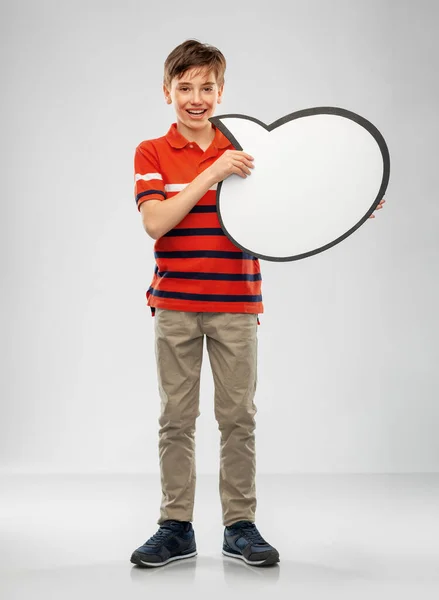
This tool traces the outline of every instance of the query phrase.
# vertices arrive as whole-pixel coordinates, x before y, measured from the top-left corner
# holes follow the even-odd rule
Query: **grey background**
[[[153,274],[153,241],[144,233],[133,197],[133,159],[135,146],[143,140],[165,134],[176,113],[164,103],[161,87],[164,59],[176,45],[191,37],[219,46],[228,61],[224,101],[216,113],[245,113],[268,123],[298,109],[325,105],[340,106],[368,118],[383,133],[391,153],[391,175],[385,208],[345,241],[322,254],[292,263],[261,262],[265,310],[259,330],[259,380],[257,398],[258,472],[421,472],[439,469],[437,344],[438,338],[438,171],[437,166],[439,41],[437,3],[381,0],[314,2],[153,3],[128,1],[76,2],[51,1],[2,3],[0,21],[2,95],[1,176],[2,369],[0,443],[0,467],[3,472],[80,472],[85,471],[158,472],[157,436],[159,407],[153,341],[153,322],[144,299]],[[219,434],[213,415],[213,384],[207,360],[202,370],[201,415],[197,422],[197,465],[200,473],[218,472]],[[279,182],[278,193],[288,193],[287,184]]]

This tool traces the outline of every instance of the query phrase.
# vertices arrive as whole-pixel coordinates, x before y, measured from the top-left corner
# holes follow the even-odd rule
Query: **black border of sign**
[[[292,120],[308,116],[320,114],[331,114],[349,118],[365,128],[376,140],[381,151],[384,166],[382,182],[376,198],[369,210],[350,230],[335,240],[317,249],[298,255],[287,257],[279,257],[267,256],[253,252],[240,244],[229,234],[223,222],[221,211],[220,194],[222,181],[218,183],[216,196],[219,221],[224,232],[232,243],[247,253],[258,258],[274,262],[284,262],[302,259],[324,251],[344,240],[360,227],[371,215],[383,197],[387,187],[390,175],[390,158],[388,148],[382,135],[374,125],[362,116],[342,108],[334,107],[315,107],[290,113],[268,125],[257,119],[246,115],[238,114],[225,114],[212,117],[208,120],[219,129],[238,151],[243,149],[221,119],[236,118],[251,120],[270,131]]]

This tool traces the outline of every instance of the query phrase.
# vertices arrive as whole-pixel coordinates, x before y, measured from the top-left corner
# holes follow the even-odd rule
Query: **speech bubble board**
[[[376,127],[366,119],[348,110],[334,107],[317,107],[294,112],[268,125],[252,117],[239,114],[227,114],[213,117],[209,119],[229,140],[237,150],[243,150],[254,157],[254,167],[246,178],[233,174],[217,184],[217,208],[219,220],[224,233],[235,245],[253,256],[270,261],[291,261],[305,258],[328,249],[345,239],[360,227],[371,215],[384,195],[390,175],[390,158],[385,140]]]

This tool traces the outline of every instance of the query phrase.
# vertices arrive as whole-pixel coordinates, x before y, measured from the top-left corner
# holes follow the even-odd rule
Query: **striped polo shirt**
[[[223,232],[218,218],[216,202],[217,185],[213,185],[178,225],[156,241],[154,245],[155,267],[151,284],[146,293],[147,305],[151,307],[152,317],[156,307],[171,310],[198,312],[263,313],[260,264],[258,259],[244,252],[233,244]],[[181,191],[199,174],[214,163],[223,152],[234,147],[214,125],[215,137],[208,149],[204,152],[196,142],[189,142],[178,130],[174,122],[165,136],[141,142],[136,149],[134,161],[135,181],[135,196],[138,212],[142,203],[151,200],[169,200]]]

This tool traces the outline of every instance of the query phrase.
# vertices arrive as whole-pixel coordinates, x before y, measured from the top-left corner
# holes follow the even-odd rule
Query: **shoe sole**
[[[261,561],[250,561],[241,554],[237,554],[229,552],[223,549],[222,554],[229,557],[243,560],[247,564],[251,566],[267,566],[272,565],[279,562],[279,556],[277,553],[271,555],[265,559]]]
[[[142,559],[138,554],[134,553],[131,557],[130,562],[139,566],[152,567],[158,567],[163,566],[173,561],[185,559],[193,557],[197,555],[197,551],[195,551],[190,553],[182,555],[178,555],[170,558],[165,561],[157,563],[158,562],[148,562]]]

